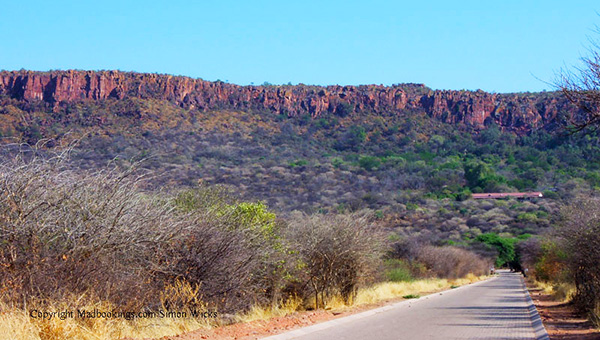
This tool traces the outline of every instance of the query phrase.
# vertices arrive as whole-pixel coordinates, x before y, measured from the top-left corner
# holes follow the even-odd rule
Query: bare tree
[[[312,289],[315,299],[315,308],[324,306],[326,300],[333,294],[340,294],[345,301],[349,302],[354,298],[358,285],[366,280],[373,269],[377,267],[377,263],[386,249],[383,245],[384,241],[384,235],[378,227],[372,223],[367,215],[356,213],[348,215],[304,215],[292,221],[287,232],[292,246],[298,253],[305,271],[306,280]]]
[[[591,313],[598,321],[600,306],[600,200],[593,198],[582,198],[563,208],[561,212],[561,220],[556,232],[565,252],[568,265],[577,290],[574,301],[584,310]]]
[[[182,192],[174,198],[161,192],[147,192],[142,189],[144,182],[140,172],[109,168],[98,171],[72,171],[62,155],[52,158],[20,155],[14,159],[0,162],[0,300],[17,304],[27,303],[29,299],[63,301],[72,294],[96,297],[130,310],[142,308],[186,308],[195,300],[214,306],[225,312],[241,310],[257,303],[265,303],[276,298],[284,274],[278,267],[284,260],[285,248],[278,235],[278,226],[274,220],[274,214],[265,214],[271,219],[264,221],[254,218],[262,216],[234,209],[241,205],[230,205],[220,188]],[[191,287],[186,296],[172,292],[175,287]],[[246,204],[251,208],[259,205]]]
[[[595,132],[600,126],[600,43],[597,41],[591,41],[591,47],[589,50],[589,55],[581,58],[582,66],[576,67],[572,70],[562,70],[554,84],[554,86],[562,92],[570,102],[576,105],[580,112],[571,117],[572,132],[576,132],[589,129]],[[600,28],[596,31],[600,34]]]

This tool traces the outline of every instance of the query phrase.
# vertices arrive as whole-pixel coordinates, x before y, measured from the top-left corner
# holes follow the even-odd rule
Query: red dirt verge
[[[600,330],[596,329],[594,326],[585,316],[578,312],[573,304],[553,300],[552,295],[544,294],[543,290],[535,288],[530,288],[529,291],[533,301],[541,317],[543,323],[551,340],[585,340],[600,339]],[[530,287],[535,286],[531,282],[527,282]]]

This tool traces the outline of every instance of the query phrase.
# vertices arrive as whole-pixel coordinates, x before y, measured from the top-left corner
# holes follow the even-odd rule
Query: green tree
[[[464,176],[467,183],[473,192],[489,191],[493,191],[498,189],[499,184],[506,183],[506,179],[504,177],[497,175],[493,169],[486,163],[478,160],[469,160],[463,164],[464,172]]]
[[[512,238],[506,238],[502,237],[495,233],[485,233],[477,236],[476,240],[485,244],[497,250],[498,254],[496,261],[496,266],[500,267],[506,265],[514,266],[517,259],[515,251],[515,243],[519,240]]]
[[[359,160],[359,165],[363,168],[369,171],[374,170],[372,169],[377,168],[381,165],[381,161],[378,157],[370,156],[362,156]]]

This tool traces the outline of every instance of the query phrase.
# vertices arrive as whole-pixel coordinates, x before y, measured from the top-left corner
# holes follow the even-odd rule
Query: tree
[[[477,160],[470,160],[464,163],[464,176],[467,183],[473,192],[491,192],[499,189],[499,184],[506,182],[505,178],[496,174],[492,168],[487,163]]]
[[[305,281],[312,289],[311,293],[315,300],[315,308],[324,307],[328,298],[337,293],[348,303],[354,299],[359,284],[368,280],[378,266],[384,251],[385,238],[379,227],[371,222],[371,216],[363,214],[356,213],[349,215],[301,215],[291,221],[287,234],[293,249],[298,255],[302,262],[300,266],[305,272],[303,276]]]
[[[517,241],[517,239],[509,238],[505,238],[498,235],[494,233],[487,233],[478,236],[477,241],[481,242],[489,246],[494,248],[498,251],[498,255],[496,261],[496,266],[500,267],[507,264],[513,268],[517,265],[516,261],[515,244]]]
[[[595,315],[596,320],[600,319],[599,313],[600,309],[600,199],[588,197],[581,197],[561,210],[560,218],[556,232],[567,259],[567,263],[576,287],[576,292],[574,299],[577,305],[585,311]]]
[[[379,158],[372,156],[361,156],[359,160],[359,165],[363,168],[369,171],[373,170],[374,168],[378,168],[381,164],[381,162]]]
[[[575,71],[569,70],[562,70],[554,85],[563,93],[570,102],[574,103],[581,112],[572,117],[570,130],[576,132],[590,129],[594,131],[600,128],[600,43],[597,41],[592,41],[589,56],[581,58],[582,66],[575,68]],[[596,31],[600,34],[600,28]]]

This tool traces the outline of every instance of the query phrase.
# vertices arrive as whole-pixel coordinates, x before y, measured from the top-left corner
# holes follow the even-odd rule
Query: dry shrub
[[[162,249],[181,233],[186,225],[171,213],[172,207],[145,195],[135,188],[140,180],[133,172],[121,172],[110,170],[93,173],[76,173],[63,168],[62,156],[48,160],[36,158],[27,162],[20,159],[0,165],[0,262],[2,269],[0,276],[3,292],[18,299],[22,296],[59,300],[67,294],[78,294],[93,290],[98,296],[122,305],[135,308],[149,303],[148,299],[158,288],[152,279],[152,270]]]
[[[491,262],[483,259],[478,255],[473,252],[460,248],[449,246],[439,247],[428,245],[420,248],[417,254],[417,261],[424,264],[428,271],[429,275],[444,278],[455,279],[464,277],[469,274],[480,275],[484,275],[489,272]]]
[[[113,304],[124,310],[167,307],[177,309],[209,305],[223,312],[237,311],[249,308],[252,304],[270,301],[279,287],[283,272],[275,270],[285,249],[278,239],[278,227],[273,214],[265,213],[263,204],[247,204],[248,211],[236,209],[242,205],[228,205],[221,192],[201,189],[172,198],[164,195],[143,192],[144,177],[134,170],[124,171],[113,169],[94,172],[75,172],[66,168],[63,155],[50,159],[34,158],[27,160],[20,158],[0,164],[0,292],[5,302],[17,306],[32,298],[41,301],[61,301],[72,295],[86,296],[87,303],[93,298]],[[172,287],[187,288],[187,300],[172,292]],[[271,291],[264,290],[270,283]]]
[[[308,283],[314,298],[316,308],[324,307],[326,300],[334,295],[339,294],[345,302],[349,303],[355,297],[358,285],[372,278],[372,270],[378,267],[384,247],[384,239],[383,234],[377,226],[370,222],[370,215],[355,213],[346,215],[303,215],[291,221],[287,234],[293,248],[298,254],[304,271],[299,275]]]
[[[574,280],[576,291],[574,300],[579,307],[592,315],[594,319],[598,319],[596,312],[600,303],[600,200],[596,198],[589,198],[578,200],[561,210],[561,221],[557,232],[567,264]]]

